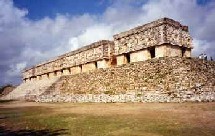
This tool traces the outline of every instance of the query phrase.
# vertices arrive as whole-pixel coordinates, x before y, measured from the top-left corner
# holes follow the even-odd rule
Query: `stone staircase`
[[[29,82],[20,84],[18,87],[11,92],[5,96],[1,97],[0,99],[5,100],[30,100],[32,101],[36,99],[36,97],[42,94],[54,84],[59,78],[55,77],[57,78],[48,79],[44,79],[42,80]]]

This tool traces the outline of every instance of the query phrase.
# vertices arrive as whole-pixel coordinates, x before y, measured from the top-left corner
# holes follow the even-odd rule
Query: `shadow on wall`
[[[23,129],[19,130],[15,130],[15,131],[7,129],[1,126],[0,127],[0,136],[52,136],[67,135],[68,133],[67,134],[66,129],[52,130],[45,129],[41,130],[25,130]]]

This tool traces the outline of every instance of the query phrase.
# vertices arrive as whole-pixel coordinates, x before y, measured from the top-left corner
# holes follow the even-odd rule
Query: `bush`
[[[15,87],[11,84],[5,84],[7,85],[0,86],[0,94],[2,94],[5,88],[10,87]]]

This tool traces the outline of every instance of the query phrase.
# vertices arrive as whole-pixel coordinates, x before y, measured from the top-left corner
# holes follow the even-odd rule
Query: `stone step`
[[[25,83],[20,84],[19,86],[7,95],[0,99],[25,99],[26,96],[38,96],[43,93],[54,83],[58,80],[58,78],[55,78],[51,79],[45,79],[37,81]]]

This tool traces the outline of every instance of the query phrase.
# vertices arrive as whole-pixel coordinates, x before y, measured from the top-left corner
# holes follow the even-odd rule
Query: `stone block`
[[[40,77],[43,79],[48,79],[48,74],[44,74]]]
[[[176,46],[168,45],[166,48],[166,55],[164,56],[173,57],[177,57],[175,56],[179,57],[182,57],[182,47],[178,46]]]
[[[156,46],[155,49],[155,57],[157,58],[161,57],[165,57],[166,55],[167,50],[167,46],[165,45],[159,45],[161,46]]]
[[[55,72],[51,72],[50,74],[49,72],[49,78],[52,78],[56,76]]]
[[[130,61],[133,62],[144,61],[150,59],[150,54],[149,50],[145,49],[145,50],[136,51],[131,53],[130,56]]]
[[[41,80],[41,76],[39,75],[35,77],[38,79],[36,80]]]
[[[82,72],[82,66],[77,66],[70,68],[71,74],[77,74]]]
[[[26,78],[25,82],[26,81],[27,84],[30,80],[29,78]]]
[[[109,66],[108,62],[110,61],[104,59],[102,60],[97,61],[97,68],[108,68]]]
[[[96,62],[89,62],[91,63],[83,64],[82,67],[82,72],[86,72],[90,71],[95,70],[97,66],[96,67]]]
[[[128,59],[126,58],[125,54],[121,54],[123,55],[120,55],[116,57],[117,61],[117,65],[127,64],[128,63]]]
[[[56,71],[56,76],[59,76],[57,77],[62,76],[62,71],[60,70],[58,71]]]
[[[191,49],[187,48],[185,51],[183,58],[184,57],[191,57]]]
[[[70,70],[68,69],[63,69],[63,75],[69,75],[70,74]]]

